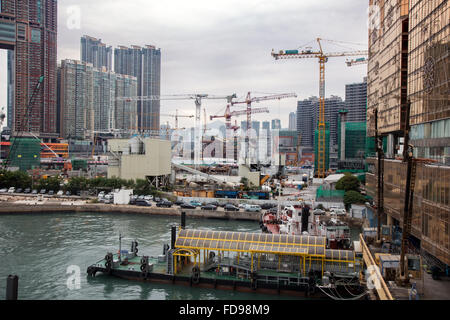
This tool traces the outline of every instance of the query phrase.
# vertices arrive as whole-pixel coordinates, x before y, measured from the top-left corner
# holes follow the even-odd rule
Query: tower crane
[[[179,115],[178,112],[178,108],[175,115],[171,114],[160,114],[160,116],[170,117],[175,118],[175,129],[178,130],[179,128],[179,118],[194,118],[194,115]]]
[[[245,139],[246,145],[245,160],[247,164],[249,152],[249,139],[252,123],[251,125],[252,105],[253,102],[257,102],[273,100],[279,100],[288,98],[297,97],[296,93],[290,93],[258,97],[251,97],[251,92],[248,92],[247,97],[245,101],[235,102],[231,102],[231,106],[239,104],[246,104],[247,108],[245,112],[247,116],[247,124],[246,137]]]
[[[324,53],[321,42],[322,40],[330,42],[339,42],[337,41],[325,40],[318,37],[316,40],[319,46],[319,51],[314,51],[309,48],[303,51],[295,50],[282,50],[277,53],[273,50],[272,55],[276,60],[283,59],[298,59],[317,58],[319,61],[319,103],[318,144],[317,148],[318,150],[318,168],[316,168],[319,178],[324,178],[326,173],[325,162],[326,164],[325,158],[326,150],[325,143],[326,139],[325,134],[326,127],[325,120],[325,65],[330,57],[338,57],[355,56],[368,55],[368,51],[361,50],[357,51],[332,52],[328,53]]]
[[[368,59],[364,57],[360,58],[354,59],[349,60],[348,58],[346,61],[347,66],[350,67],[357,65],[369,64],[368,63]]]
[[[201,132],[201,107],[203,99],[218,100],[227,100],[230,104],[233,99],[237,98],[236,94],[225,96],[219,96],[204,94],[186,94],[184,95],[172,95],[150,96],[121,97],[116,97],[115,100],[118,101],[125,101],[129,102],[134,101],[144,101],[167,100],[194,100],[196,107],[195,123],[194,152],[194,162],[196,170],[201,160],[202,133]]]
[[[236,126],[232,127],[231,125],[231,121],[232,117],[242,116],[247,114],[247,110],[233,111],[232,113],[229,104],[227,107],[224,115],[218,115],[210,116],[210,120],[212,120],[218,118],[225,118],[226,122],[226,129],[232,129],[236,130],[239,128]],[[269,113],[269,109],[265,107],[266,108],[260,108],[252,109],[251,114]]]

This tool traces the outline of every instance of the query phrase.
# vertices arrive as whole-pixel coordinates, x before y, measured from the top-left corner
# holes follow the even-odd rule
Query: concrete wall
[[[241,165],[239,167],[239,175],[240,177],[244,177],[248,179],[249,183],[253,184],[253,185],[258,187],[260,186],[261,176],[261,172],[251,172],[249,168],[247,166]]]
[[[108,142],[108,151],[118,153],[116,152],[121,152],[126,148],[128,147],[129,141],[128,139],[109,139]]]
[[[125,179],[143,179],[147,176],[155,177],[156,176],[165,176],[171,174],[171,142],[169,141],[152,139],[144,139],[145,149],[145,154],[143,155],[136,154],[126,155],[122,155],[120,162],[120,167],[112,166],[108,167],[108,177],[116,176]],[[113,142],[114,147],[121,147],[122,142],[117,140]]]

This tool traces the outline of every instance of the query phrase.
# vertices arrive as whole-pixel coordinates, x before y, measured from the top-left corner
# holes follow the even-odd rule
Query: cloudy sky
[[[105,43],[114,47],[121,45],[155,45],[162,50],[162,69],[161,90],[163,95],[201,93],[216,95],[227,95],[235,93],[243,100],[249,91],[255,96],[283,93],[296,93],[300,100],[318,94],[319,69],[317,59],[287,60],[275,61],[271,55],[272,49],[296,49],[308,43],[314,50],[318,46],[312,41],[318,37],[337,41],[367,44],[367,0],[198,0],[167,0],[163,1],[143,0],[60,0],[58,4],[58,61],[68,58],[80,60],[80,37],[86,34],[101,39]],[[327,80],[326,95],[338,95],[345,99],[345,84],[361,82],[366,73],[366,66],[346,67],[344,58],[332,58],[327,64],[326,76]],[[288,113],[296,110],[296,99],[278,100],[253,105],[266,106],[271,110],[271,114],[255,115],[255,120],[265,120],[271,118],[280,118],[284,127],[288,126]],[[174,113],[176,109],[185,114],[192,114],[195,110],[193,101],[161,101],[162,113]],[[6,92],[4,86],[6,79],[5,51],[0,53],[0,106],[6,105]],[[324,42],[324,50],[330,52],[365,49],[363,45]],[[208,115],[223,114],[226,105],[224,101],[205,100],[203,104]],[[161,123],[168,121],[173,125],[173,119],[162,117]],[[181,123],[187,126],[191,120],[186,120]]]

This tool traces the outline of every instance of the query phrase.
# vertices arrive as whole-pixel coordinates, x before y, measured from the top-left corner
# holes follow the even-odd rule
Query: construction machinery
[[[361,65],[368,64],[368,59],[364,57],[360,58],[354,59],[347,59],[346,62],[347,66],[350,67],[357,65]]]
[[[178,112],[178,108],[175,115],[171,114],[160,114],[160,116],[169,117],[175,118],[175,129],[178,130],[179,128],[179,118],[194,118],[194,115],[179,115]]]
[[[20,139],[25,131],[30,133],[31,123],[30,124],[31,118],[30,114],[31,112],[31,107],[33,104],[39,91],[40,91],[43,86],[44,80],[44,76],[40,76],[40,77],[34,88],[28,103],[26,107],[27,111],[22,113],[22,117],[19,122],[20,126],[17,132],[14,132],[15,138],[11,145],[10,150],[6,159],[3,164],[3,169],[6,170],[10,164],[11,160],[11,155],[13,155],[16,151],[20,142]],[[32,136],[40,141],[35,135]],[[22,127],[26,124],[26,129]]]
[[[289,98],[297,97],[298,96],[294,93],[280,94],[276,95],[257,97],[251,97],[251,92],[248,92],[247,97],[245,101],[235,102],[231,102],[231,106],[239,104],[246,104],[247,106],[246,112],[247,118],[247,124],[245,142],[246,146],[245,153],[245,163],[248,164],[249,156],[249,148],[250,134],[252,127],[251,119],[252,111],[252,103],[257,102],[273,100],[279,100]]]
[[[220,100],[227,100],[230,104],[233,99],[237,98],[236,94],[225,96],[217,96],[205,94],[187,94],[185,95],[172,95],[150,96],[121,97],[116,97],[115,100],[118,101],[124,101],[128,102],[135,101],[144,101],[167,100],[194,100],[196,108],[195,122],[194,153],[194,160],[195,166],[197,169],[201,161],[202,148],[201,111],[202,101],[203,99]]]
[[[236,111],[231,112],[229,104],[227,107],[224,115],[218,115],[210,116],[210,120],[212,120],[218,118],[225,118],[226,122],[226,129],[234,129],[231,125],[231,119],[238,116],[247,115],[248,110],[244,110]],[[259,108],[253,109],[251,110],[251,114],[255,114],[268,113],[270,112],[268,108],[264,107],[265,108]]]
[[[355,56],[368,55],[368,51],[364,50],[352,51],[336,52],[324,53],[321,41],[325,41],[339,43],[338,41],[326,40],[318,38],[316,40],[319,46],[319,51],[313,51],[310,47],[306,47],[304,51],[294,50],[288,50],[276,52],[273,49],[272,55],[276,60],[281,59],[300,59],[315,58],[319,60],[319,79],[320,83],[319,88],[319,110],[318,133],[318,146],[316,146],[318,150],[318,168],[316,168],[318,178],[325,178],[326,174],[326,158],[325,160],[326,152],[326,135],[325,112],[325,65],[330,57],[338,57]]]

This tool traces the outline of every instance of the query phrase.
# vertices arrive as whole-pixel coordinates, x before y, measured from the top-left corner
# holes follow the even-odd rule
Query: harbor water
[[[19,276],[19,299],[26,300],[204,300],[253,300],[294,299],[288,296],[281,296],[207,289],[184,286],[135,282],[102,275],[88,279],[86,272],[88,266],[104,258],[106,252],[117,252],[119,248],[119,234],[122,234],[122,249],[128,250],[133,240],[138,240],[139,255],[157,256],[162,254],[164,244],[170,244],[170,234],[171,226],[180,222],[178,217],[151,216],[127,214],[59,213],[50,214],[22,214],[0,215],[0,300],[4,300],[6,291],[6,277],[13,274]],[[187,228],[244,232],[261,232],[257,222],[194,219],[187,217]]]

